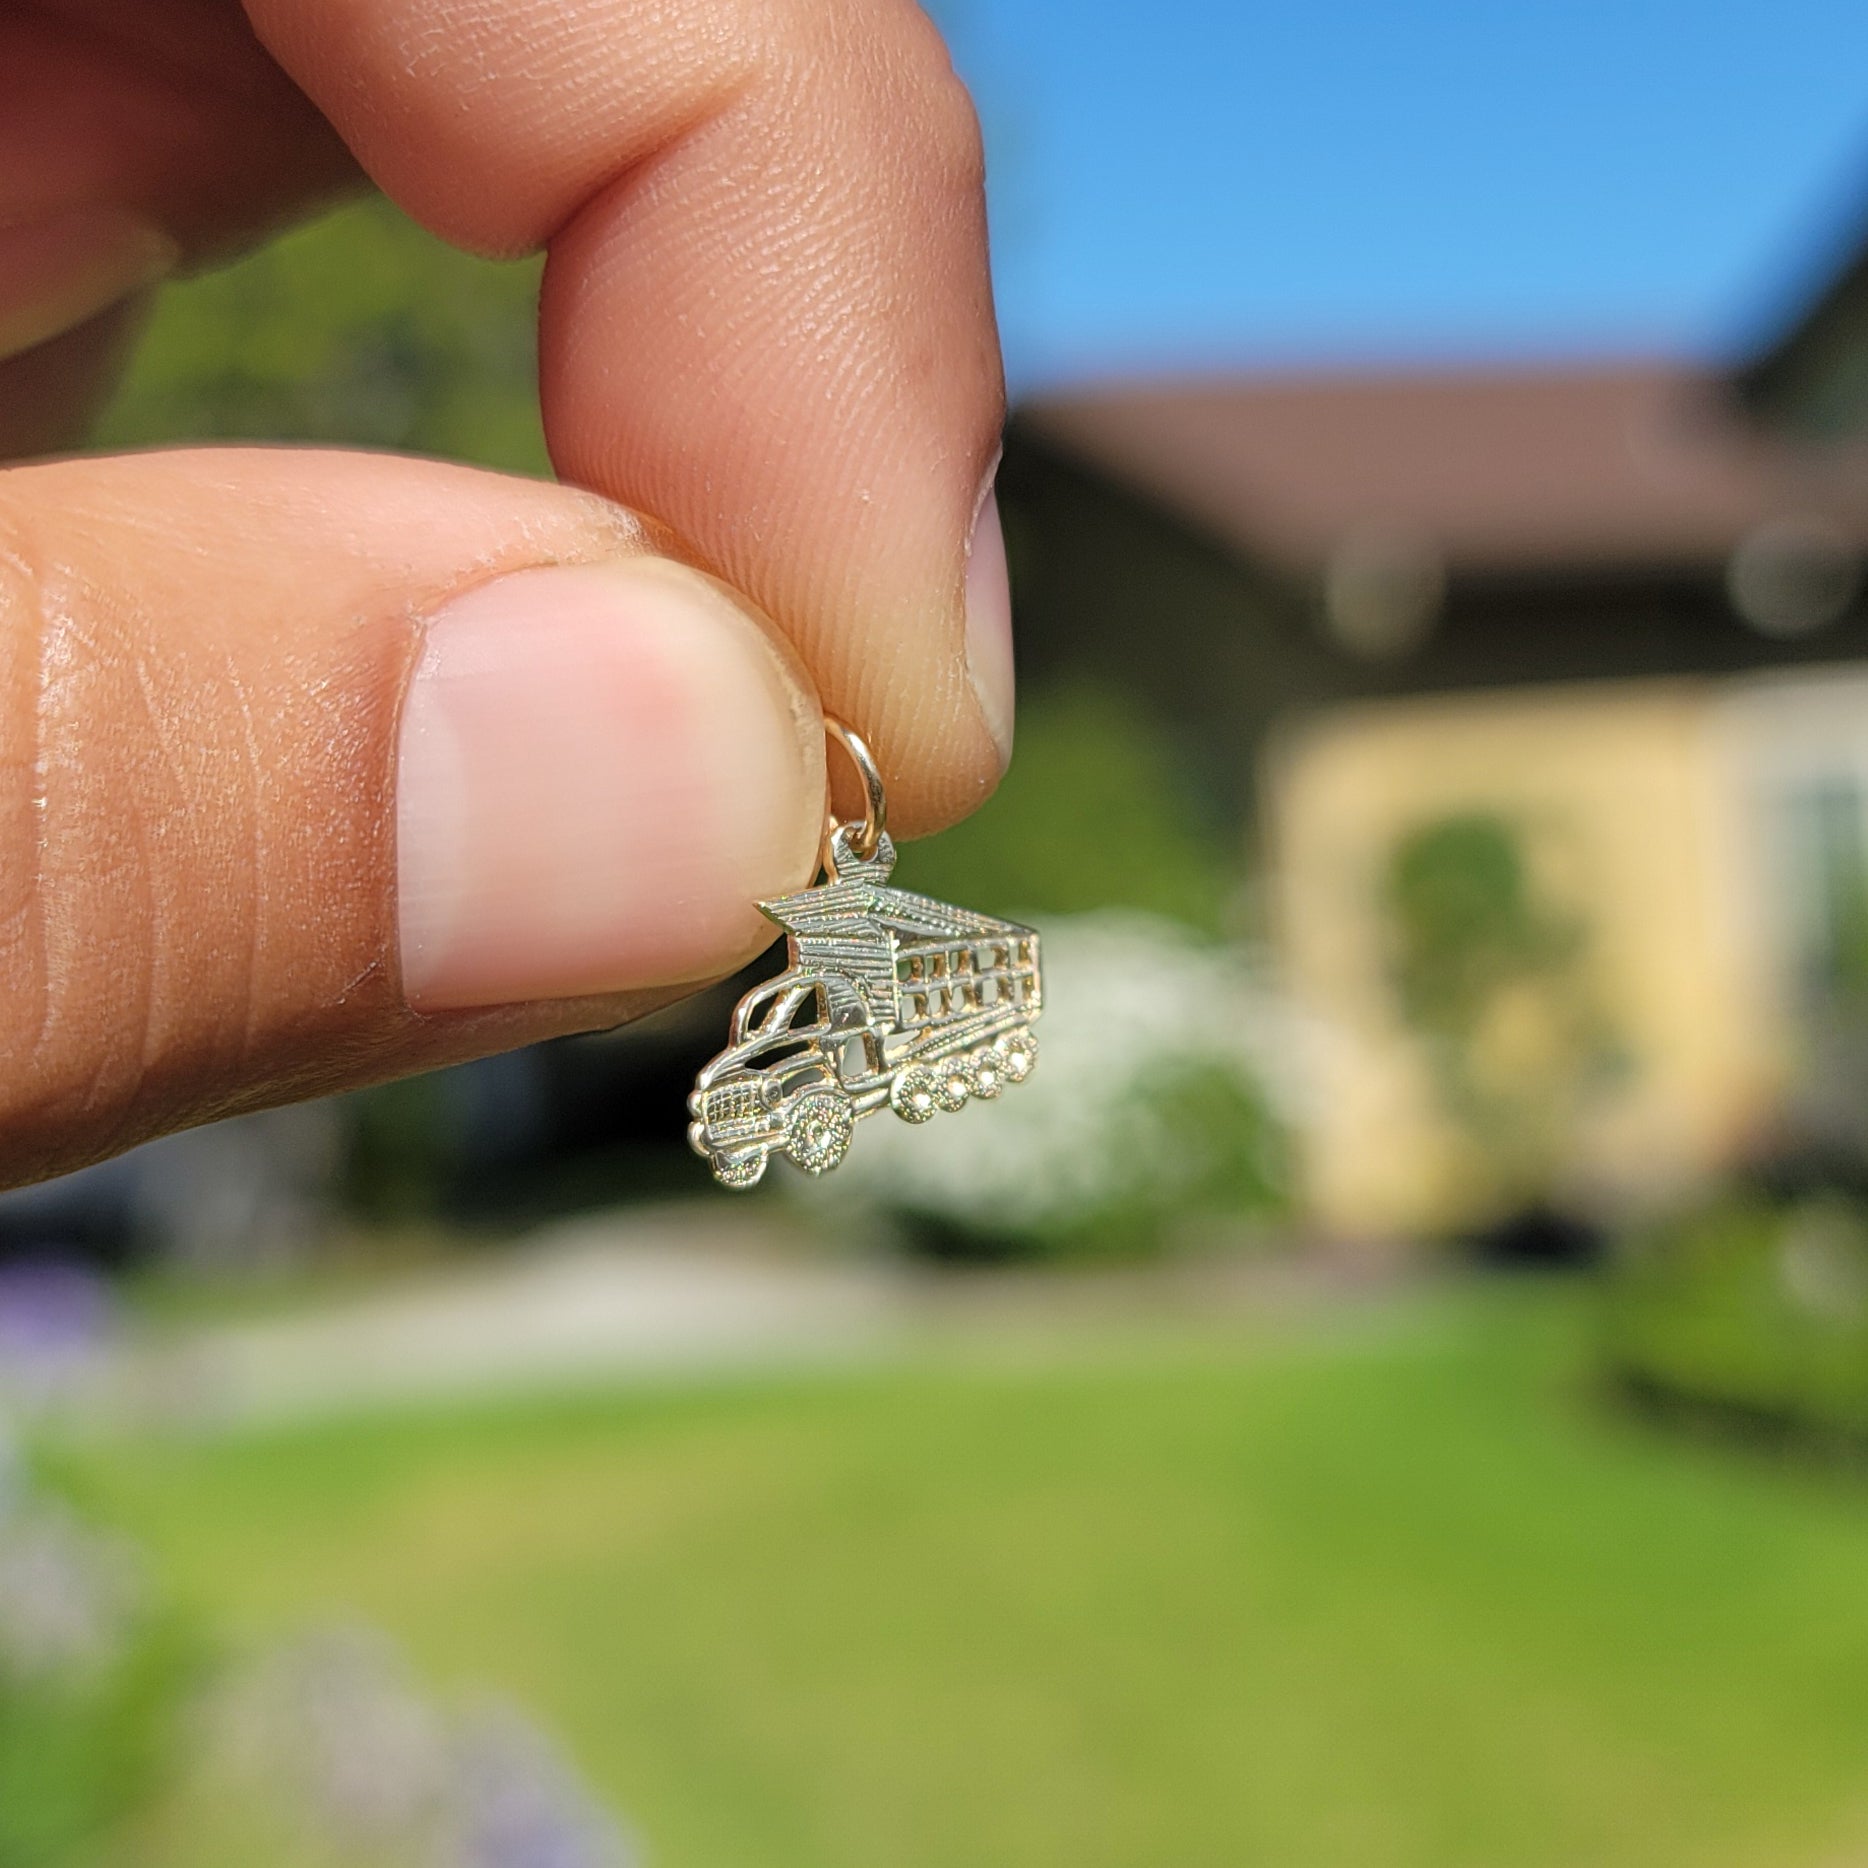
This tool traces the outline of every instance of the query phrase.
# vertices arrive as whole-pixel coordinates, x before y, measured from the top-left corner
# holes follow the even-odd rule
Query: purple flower
[[[99,1275],[71,1264],[29,1261],[0,1266],[0,1371],[11,1372],[19,1365],[66,1362],[92,1351],[106,1335],[113,1316],[108,1290]]]

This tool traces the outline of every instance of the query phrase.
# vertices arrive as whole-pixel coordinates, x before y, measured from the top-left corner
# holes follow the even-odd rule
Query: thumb
[[[802,885],[813,864],[825,796],[821,716],[791,656],[740,599],[699,573],[656,556],[642,524],[592,495],[430,463],[334,453],[226,450],[57,463],[0,472],[0,1186],[61,1171],[176,1126],[621,1020],[740,964],[766,941],[755,900]]]

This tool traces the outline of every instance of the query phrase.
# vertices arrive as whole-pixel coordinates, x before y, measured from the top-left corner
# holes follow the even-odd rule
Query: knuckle
[[[936,136],[945,171],[954,187],[968,195],[978,195],[984,191],[986,166],[983,139],[978,115],[971,96],[956,76],[949,74],[944,101],[944,114],[936,127]]]
[[[832,6],[821,0],[779,0],[774,12],[761,5],[762,29],[754,32],[765,76],[793,101],[801,89],[831,82],[857,93],[856,106],[870,141],[907,152],[917,174],[944,190],[975,193],[983,186],[984,160],[980,123],[969,92],[955,71],[942,34],[916,0],[847,0]]]
[[[965,185],[977,187],[984,179],[984,152],[979,118],[969,90],[954,69],[948,49],[931,20],[916,5],[904,4],[900,11],[907,16],[902,29],[899,57],[900,82],[917,108],[916,119],[920,136],[943,172]]]

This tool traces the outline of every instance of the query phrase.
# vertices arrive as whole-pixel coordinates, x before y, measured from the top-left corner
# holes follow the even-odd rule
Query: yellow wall
[[[1521,826],[1541,889],[1582,913],[1590,930],[1587,969],[1608,1020],[1632,1056],[1632,1070],[1577,1129],[1566,1190],[1587,1200],[1630,1201],[1667,1193],[1713,1170],[1763,1121],[1779,1083],[1783,1038],[1763,943],[1754,921],[1755,888],[1715,691],[1694,685],[1621,685],[1387,704],[1339,712],[1287,735],[1274,754],[1265,786],[1282,958],[1289,986],[1320,1027],[1304,1153],[1310,1206],[1321,1224],[1351,1234],[1434,1231],[1487,1217],[1457,1129],[1443,1117],[1417,1044],[1400,1022],[1389,984],[1378,888],[1391,851],[1412,829],[1455,812],[1493,810]]]

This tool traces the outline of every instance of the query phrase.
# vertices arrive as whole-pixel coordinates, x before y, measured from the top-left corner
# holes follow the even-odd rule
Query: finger
[[[616,1021],[749,957],[770,935],[751,904],[804,883],[814,863],[824,786],[821,717],[788,647],[711,578],[652,554],[643,526],[592,495],[427,463],[335,454],[227,450],[63,463],[0,473],[0,1180],[42,1176],[190,1121]]]
[[[147,300],[133,295],[9,359],[0,360],[0,461],[52,453],[77,441],[101,412],[105,399],[129,357],[144,320]]]
[[[440,233],[464,245],[503,253],[549,245],[541,327],[543,399],[554,459],[565,476],[666,521],[700,564],[752,595],[798,646],[827,704],[871,738],[890,784],[893,821],[925,831],[974,806],[995,782],[1010,733],[1010,636],[996,523],[988,510],[968,556],[1002,417],[1002,386],[987,274],[979,142],[974,113],[930,24],[909,0],[246,0],[259,34],[390,195]]]
[[[325,121],[258,43],[236,0],[153,0],[128,8],[102,0],[41,0],[29,7],[0,3],[0,456],[16,456],[74,442],[124,354],[121,345],[61,340],[170,271],[220,259],[359,180],[353,160]]]

